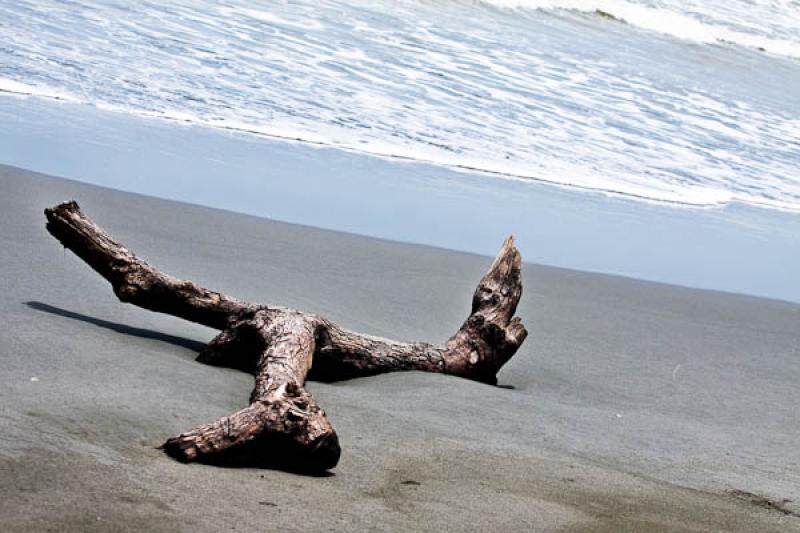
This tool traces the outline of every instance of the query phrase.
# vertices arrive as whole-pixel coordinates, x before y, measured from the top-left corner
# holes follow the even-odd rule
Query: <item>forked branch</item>
[[[442,345],[398,342],[346,330],[319,316],[285,308],[242,302],[156,270],[106,234],[71,201],[46,209],[47,231],[110,282],[118,299],[150,310],[174,315],[221,331],[198,356],[200,362],[243,369],[256,375],[255,386],[248,406],[231,415],[169,439],[163,447],[168,454],[183,461],[223,462],[234,457],[265,457],[280,448],[297,468],[326,470],[336,465],[341,454],[338,439],[323,410],[303,387],[313,364],[312,378],[330,381],[395,371],[416,370],[449,374],[495,385],[497,372],[516,352],[528,334],[519,317],[514,316],[522,291],[520,254],[509,236],[474,293],[471,313],[458,331]]]

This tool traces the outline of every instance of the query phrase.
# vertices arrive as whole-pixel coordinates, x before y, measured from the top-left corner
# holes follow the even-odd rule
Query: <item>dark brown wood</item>
[[[238,368],[255,374],[255,385],[249,405],[236,413],[169,439],[163,446],[167,454],[181,461],[224,462],[247,456],[257,461],[280,449],[286,465],[317,471],[335,467],[341,454],[337,435],[322,409],[304,388],[306,378],[330,381],[395,371],[416,370],[448,374],[495,385],[497,372],[513,356],[528,334],[519,317],[514,316],[522,291],[520,254],[509,236],[474,293],[471,313],[458,331],[442,345],[399,342],[348,331],[319,316],[285,308],[243,302],[162,273],[134,255],[83,214],[74,200],[46,209],[47,229],[52,235],[111,283],[113,290],[120,300],[154,311],[171,314],[221,331],[197,357],[203,363]]]

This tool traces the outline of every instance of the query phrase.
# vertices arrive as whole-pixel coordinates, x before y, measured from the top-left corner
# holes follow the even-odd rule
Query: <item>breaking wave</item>
[[[490,4],[502,7],[548,10],[563,10],[597,14],[644,29],[699,43],[717,43],[732,44],[788,57],[800,58],[800,6],[797,2],[766,0],[757,1],[731,0],[725,4],[705,1],[671,2],[637,2],[618,0],[485,0]]]

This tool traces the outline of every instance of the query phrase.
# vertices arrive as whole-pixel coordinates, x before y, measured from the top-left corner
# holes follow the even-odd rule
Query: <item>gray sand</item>
[[[489,263],[488,258],[319,230],[117,192],[0,166],[0,310],[4,319],[0,339],[0,531],[444,531],[800,531],[800,420],[800,305],[694,290],[526,264],[521,313],[532,335],[499,378],[516,389],[495,388],[446,376],[416,373],[396,374],[332,384],[309,384],[339,432],[344,454],[333,476],[312,478],[279,471],[178,464],[155,449],[165,438],[244,406],[253,381],[249,375],[194,363],[195,350],[214,335],[213,330],[118,303],[105,282],[45,232],[42,208],[75,197],[87,213],[125,244],[162,270],[245,299],[287,305],[319,313],[359,331],[403,339],[439,341],[449,336],[467,314],[472,290]],[[734,490],[785,503],[787,514]]]

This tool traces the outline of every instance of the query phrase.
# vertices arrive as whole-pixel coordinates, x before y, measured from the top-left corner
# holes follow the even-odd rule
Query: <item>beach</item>
[[[151,2],[0,0],[0,531],[287,531],[800,532],[800,282],[800,90],[800,11],[796,2],[764,0],[519,0],[359,2],[324,0],[253,4],[244,0]],[[182,464],[163,453],[165,440],[248,406],[254,376],[194,360],[218,331],[120,302],[106,281],[47,232],[43,210],[70,199],[110,235],[161,271],[240,300],[314,313],[346,329],[400,341],[444,343],[468,317],[476,285],[509,234],[522,256],[522,297],[517,311],[530,334],[492,386],[442,374],[409,371],[306,386],[335,429],[343,452],[335,469],[316,475],[260,465]],[[331,354],[327,329],[315,327],[303,339],[318,349],[317,373]],[[295,393],[258,384],[253,413],[275,412],[275,395]],[[480,308],[468,323],[486,333],[502,313],[485,318]],[[491,335],[497,354],[506,355],[517,337]],[[454,370],[452,344],[436,369]],[[291,405],[320,415],[306,396]],[[470,361],[478,349],[472,342],[459,345]],[[282,411],[289,428],[306,427]],[[235,438],[228,422],[223,443]]]
[[[468,313],[473,289],[491,261],[489,257],[324,230],[103,188],[0,165],[0,308],[4,324],[0,336],[0,531],[444,531],[800,531],[800,461],[796,449],[800,400],[800,306],[792,303],[667,285],[525,263],[520,311],[531,336],[499,375],[500,388],[435,374],[399,373],[329,384],[308,383],[337,430],[344,451],[339,465],[328,476],[312,477],[268,469],[215,467],[174,462],[157,448],[166,438],[245,406],[252,384],[251,375],[195,363],[196,352],[215,335],[214,330],[119,303],[106,282],[45,232],[43,208],[74,198],[88,215],[131,250],[165,272],[248,301],[283,305],[321,314],[353,330],[397,339],[441,342],[450,336]]]

